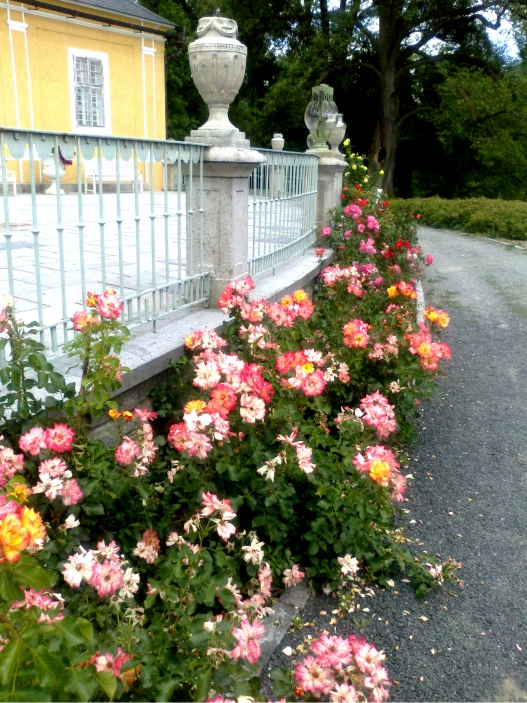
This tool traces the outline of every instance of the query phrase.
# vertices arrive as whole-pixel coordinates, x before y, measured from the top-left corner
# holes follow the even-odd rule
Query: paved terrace
[[[137,211],[134,193],[121,193],[121,250],[118,231],[116,193],[104,193],[101,218],[99,195],[82,194],[82,209],[85,289],[95,291],[111,286],[125,296],[165,283],[174,283],[187,275],[186,258],[186,194],[168,190],[166,195],[162,192],[154,192],[153,218],[150,192],[138,194]],[[36,200],[42,324],[49,325],[69,316],[83,304],[81,238],[79,223],[78,195],[74,193],[61,196],[63,230],[62,256],[57,225],[57,199],[53,196],[38,194]],[[27,322],[39,319],[38,288],[35,242],[37,238],[32,231],[32,202],[29,194],[8,197],[11,237],[13,288],[18,301],[16,310]],[[287,221],[281,215],[281,201],[267,202],[263,208],[253,207],[254,197],[249,197],[249,258],[294,240],[297,236],[299,224],[302,220],[301,206],[289,208]],[[0,237],[0,293],[9,291],[7,242]],[[5,234],[5,224],[1,208],[0,234]]]

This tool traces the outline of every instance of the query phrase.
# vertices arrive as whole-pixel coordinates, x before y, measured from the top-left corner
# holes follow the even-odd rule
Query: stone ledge
[[[157,319],[157,332],[153,331],[150,325],[146,324],[132,329],[130,341],[125,344],[121,356],[121,362],[131,370],[124,375],[122,387],[113,395],[119,400],[125,401],[125,394],[132,394],[134,403],[144,402],[153,384],[150,380],[168,370],[171,361],[176,361],[185,351],[184,340],[191,332],[207,327],[215,329],[220,335],[223,326],[229,319],[217,309],[212,309],[192,307],[172,313]],[[333,260],[333,250],[327,249],[323,256],[323,265],[320,264],[314,254],[314,248],[308,248],[304,254],[299,254],[278,266],[273,270],[261,274],[255,280],[257,287],[253,293],[253,299],[265,298],[273,302],[280,299],[284,295],[312,283],[322,268]],[[55,361],[56,370],[64,374],[68,381],[75,381],[78,386],[80,382],[80,368],[70,369],[72,360],[64,357]],[[143,384],[149,384],[142,394],[139,387]]]

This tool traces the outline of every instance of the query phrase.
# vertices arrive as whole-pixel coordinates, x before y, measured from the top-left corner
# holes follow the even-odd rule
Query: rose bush
[[[439,365],[451,352],[438,336],[449,322],[448,313],[428,307],[423,325],[415,322],[416,281],[423,261],[411,217],[398,217],[357,183],[343,192],[343,204],[323,234],[336,252],[333,264],[322,271],[313,302],[302,289],[271,303],[253,296],[254,282],[248,277],[229,283],[218,303],[231,320],[222,337],[213,330],[196,331],[184,341],[189,352],[175,364],[169,384],[153,392],[154,409],[119,409],[110,394],[119,387],[123,371],[117,356],[129,333],[119,320],[123,304],[113,290],[87,296],[87,307],[71,318],[77,335],[65,350],[82,365],[82,380],[77,393],[55,372],[23,324],[14,319],[13,300],[6,298],[0,316],[7,361],[0,374],[6,390],[0,400],[4,414],[0,454],[0,696],[5,700],[89,700],[93,698],[132,700],[216,700],[244,695],[258,696],[257,663],[271,597],[307,576],[315,588],[338,589],[352,580],[360,562],[364,580],[385,584],[397,570],[407,571],[419,597],[452,576],[458,565],[451,560],[442,564],[410,552],[394,520],[405,490],[404,459],[398,448],[411,437],[417,403],[431,391]],[[342,641],[321,641],[294,675],[277,672],[279,695],[349,697],[362,692],[369,700],[383,700],[389,683],[376,648],[358,640]],[[90,418],[106,412],[112,421],[115,439],[112,449],[89,436]],[[343,594],[341,610],[349,613],[352,595]],[[376,654],[366,667],[362,653]],[[32,392],[35,386],[48,391],[48,397]]]

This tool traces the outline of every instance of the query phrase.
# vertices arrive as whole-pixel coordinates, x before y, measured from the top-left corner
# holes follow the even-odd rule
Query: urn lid
[[[238,33],[238,26],[235,20],[221,17],[213,16],[215,17],[204,17],[199,20],[197,31],[197,39],[189,44],[189,51],[195,50],[199,47],[208,44],[215,44],[230,45],[244,48],[246,54],[246,47],[237,39]]]

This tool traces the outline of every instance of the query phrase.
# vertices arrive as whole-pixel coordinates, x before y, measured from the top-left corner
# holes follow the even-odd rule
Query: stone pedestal
[[[228,282],[248,274],[248,178],[256,166],[266,160],[262,154],[254,150],[220,146],[205,149],[203,163],[203,271],[209,271],[211,278],[210,302],[212,307],[217,307],[217,300]],[[193,177],[193,197],[192,208],[194,212],[192,231],[187,230],[187,262],[192,258],[194,273],[200,273],[200,197],[199,193],[200,181],[198,169],[194,166]]]
[[[348,165],[342,157],[338,157],[332,152],[328,150],[324,152],[308,151],[308,153],[315,153],[319,158],[318,168],[317,197],[317,209],[316,224],[318,229],[329,225],[330,221],[329,211],[340,205],[340,196],[342,189],[342,184],[343,174]]]

